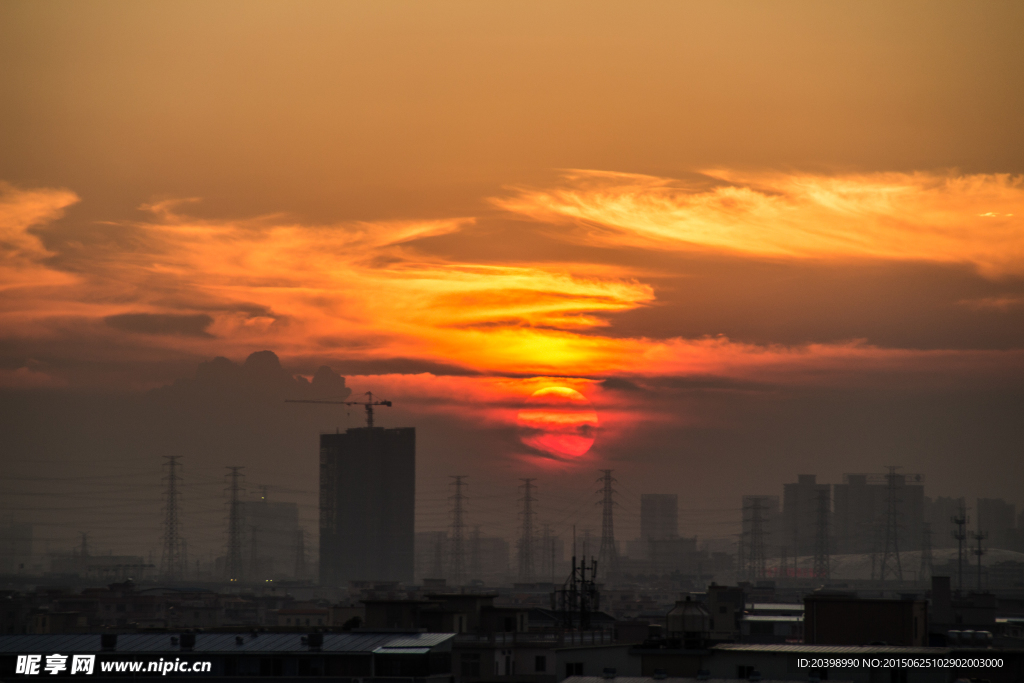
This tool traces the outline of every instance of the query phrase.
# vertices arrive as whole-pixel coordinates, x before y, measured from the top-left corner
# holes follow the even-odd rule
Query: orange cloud
[[[605,335],[609,315],[654,303],[655,290],[628,270],[580,262],[492,264],[446,259],[423,254],[415,240],[464,231],[472,218],[301,226],[275,215],[243,220],[204,220],[179,213],[176,202],[150,205],[152,219],[115,226],[130,233],[131,249],[111,243],[79,246],[61,255],[74,277],[48,263],[51,255],[29,228],[54,219],[77,197],[63,190],[10,193],[3,218],[4,260],[0,286],[11,290],[0,313],[0,338],[34,344],[63,339],[65,354],[93,354],[115,363],[169,354],[240,357],[255,349],[273,348],[285,359],[366,360],[409,358],[465,368],[504,385],[473,384],[490,396],[520,396],[516,405],[494,406],[490,418],[512,425],[522,398],[551,383],[517,378],[576,377],[557,382],[591,396],[580,386],[601,377],[713,376],[773,383],[861,382],[866,375],[890,372],[933,377],[936,370],[995,373],[1021,361],[1016,352],[892,350],[857,342],[788,346],[741,344],[723,337],[658,339]],[[908,205],[920,205],[922,196],[964,196],[963,184],[975,183],[990,209],[1005,213],[1020,184],[1015,179],[986,177],[930,185],[916,176],[892,176],[888,201],[879,198],[880,176],[856,190],[854,181],[765,176],[774,182],[775,192],[733,185],[687,193],[658,178],[590,173],[586,181],[603,186],[605,191],[557,190],[519,197],[518,211],[567,220],[570,195],[580,216],[598,213],[621,199],[594,239],[606,244],[617,240],[661,248],[684,246],[680,236],[712,246],[778,256],[885,255],[910,234]],[[941,206],[923,215],[918,232],[929,235],[948,216]],[[826,216],[847,216],[836,225],[874,227],[844,241]],[[803,212],[820,218],[819,237],[804,244],[797,237],[813,223]],[[891,206],[893,237],[882,239],[882,203]],[[709,221],[726,213],[732,196],[732,213],[717,237]],[[997,262],[994,252],[986,268],[1008,273],[1012,258]],[[667,220],[690,215],[702,230]],[[10,375],[0,381],[25,382],[24,375]],[[1009,218],[983,218],[991,226]]]
[[[8,292],[5,298],[12,295],[9,290],[24,287],[36,287],[68,285],[76,280],[68,274],[48,268],[44,261],[55,254],[47,250],[38,236],[30,232],[31,228],[51,222],[61,217],[65,208],[79,201],[77,194],[64,190],[22,190],[0,181],[0,291]]]
[[[566,174],[564,186],[548,189],[521,189],[513,196],[491,200],[500,208],[547,222],[573,222],[582,226],[576,238],[588,242],[662,249],[712,249],[773,258],[809,258],[832,259],[873,258],[973,264],[985,276],[1024,275],[1024,177],[1003,174],[954,176],[923,173],[883,173],[827,176],[803,173],[743,173],[721,170],[705,171],[710,182],[697,184],[644,175],[580,170]]]

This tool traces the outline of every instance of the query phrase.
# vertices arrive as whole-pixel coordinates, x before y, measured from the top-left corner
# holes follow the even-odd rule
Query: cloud
[[[68,285],[77,280],[71,275],[48,267],[44,262],[54,254],[45,247],[39,236],[29,231],[33,228],[62,218],[65,208],[79,201],[78,196],[68,190],[48,189],[23,190],[0,181],[0,291],[8,292],[7,296],[11,296],[10,290],[27,287],[42,287]]]
[[[23,293],[24,309],[31,313],[21,329],[46,338],[59,333],[81,335],[83,326],[97,337],[125,331],[147,334],[149,347],[205,355],[242,355],[255,345],[274,347],[287,357],[332,358],[365,363],[398,358],[466,372],[552,370],[580,352],[557,340],[569,341],[576,332],[607,324],[600,314],[631,309],[654,299],[651,287],[631,279],[594,276],[588,264],[502,265],[453,261],[427,256],[408,246],[410,241],[455,232],[472,222],[468,219],[387,222],[313,226],[290,224],[275,216],[229,221],[203,220],[175,213],[175,204],[150,205],[153,220],[116,225],[131,232],[131,250],[105,243],[66,256],[83,281],[73,288]],[[91,319],[102,324],[89,329]]]
[[[994,297],[986,297],[974,299],[964,299],[956,302],[961,305],[976,310],[986,310],[1005,311],[1010,309],[1024,306],[1024,296],[998,296]]]
[[[986,277],[1024,276],[1024,177],[1004,174],[978,175],[945,175],[925,173],[888,173],[829,175],[769,172],[743,173],[725,170],[704,171],[705,182],[697,183],[644,175],[581,170],[567,173],[561,187],[519,190],[510,196],[491,199],[500,208],[541,221],[578,224],[575,239],[589,243],[671,250],[716,250],[774,259],[849,259],[870,258],[971,264]]]
[[[127,313],[105,317],[104,322],[114,329],[145,334],[174,334],[204,337],[212,337],[205,331],[213,322],[213,318],[207,314],[185,315],[136,313]]]
[[[18,389],[61,388],[67,386],[67,382],[62,378],[24,366],[13,369],[0,368],[0,387]]]
[[[656,290],[626,266],[605,267],[581,255],[575,260],[492,263],[430,254],[422,245],[429,237],[456,236],[474,224],[470,218],[302,225],[280,216],[210,220],[180,213],[181,202],[153,204],[145,220],[109,224],[121,239],[80,244],[61,252],[59,261],[73,276],[47,265],[50,254],[26,227],[56,218],[75,196],[63,191],[42,190],[17,194],[8,231],[13,236],[6,260],[55,274],[45,285],[20,287],[0,311],[0,341],[27,354],[43,347],[60,368],[144,364],[159,358],[245,357],[255,349],[274,348],[292,372],[307,374],[322,364],[352,372],[397,377],[415,387],[424,373],[466,377],[461,386],[489,387],[485,394],[507,397],[557,381],[575,390],[612,377],[606,388],[650,387],[656,378],[683,377],[716,386],[880,385],[898,378],[917,384],[960,373],[999,378],[1022,366],[1019,352],[889,350],[861,341],[792,345],[742,343],[723,336],[654,338],[606,334],[613,314],[655,304]],[[884,253],[881,203],[890,206],[895,234],[908,238],[909,205],[921,205],[923,196],[963,195],[972,183],[989,196],[1016,196],[1019,181],[996,176],[944,182],[911,175],[890,175],[890,200],[879,199],[881,176],[866,178],[857,192],[852,179],[764,176],[757,188],[732,183],[681,189],[668,181],[646,177],[591,173],[575,176],[576,189],[559,189],[520,197],[519,211],[569,221],[568,196],[583,216],[617,205],[591,238],[599,244],[632,243],[651,249],[682,248],[704,234],[704,245],[796,258]],[[948,218],[941,207],[923,215],[918,231],[924,235]],[[868,224],[877,244],[862,235],[843,240],[839,228]],[[802,247],[798,236],[815,224],[804,212],[820,219],[820,239]],[[512,407],[491,406],[486,413],[503,424],[513,424]],[[710,228],[714,215],[729,217],[720,237]],[[681,216],[703,225],[704,233],[676,220]],[[8,358],[7,367],[23,365],[26,358]],[[1007,213],[994,198],[985,205]],[[440,398],[420,401],[423,411]],[[448,385],[434,380],[431,392]],[[842,244],[864,247],[842,252]],[[991,226],[1003,218],[983,218]]]

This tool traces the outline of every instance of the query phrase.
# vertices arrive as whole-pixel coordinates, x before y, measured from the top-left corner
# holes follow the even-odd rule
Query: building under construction
[[[415,433],[415,428],[387,429],[369,426],[349,429],[343,433],[320,434],[320,584],[342,586],[352,580],[413,581],[414,565]]]

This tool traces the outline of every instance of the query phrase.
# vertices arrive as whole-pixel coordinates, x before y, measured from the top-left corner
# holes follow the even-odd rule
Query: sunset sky
[[[47,485],[39,468],[60,468],[70,478],[125,468],[142,476],[163,455],[181,454],[217,495],[223,465],[245,464],[253,482],[286,481],[296,499],[314,495],[316,430],[337,426],[338,414],[283,406],[289,375],[310,379],[325,364],[346,378],[347,388],[394,400],[378,423],[419,429],[420,528],[442,528],[448,474],[465,474],[483,500],[515,499],[514,478],[538,477],[538,496],[567,501],[595,488],[598,468],[614,468],[624,494],[679,492],[684,509],[724,511],[709,522],[695,512],[686,532],[723,536],[742,493],[777,493],[800,472],[834,484],[844,472],[875,472],[890,464],[928,475],[927,494],[999,497],[1024,505],[1024,61],[1019,48],[1024,6],[1018,2],[368,2],[6,2],[0,3],[0,396],[0,492]],[[186,412],[204,390],[201,365],[221,355],[238,364],[262,349],[275,352],[285,372],[263,411],[280,411],[280,435],[243,450],[245,421],[196,423]],[[566,409],[595,442],[584,454],[573,444],[547,448],[536,433],[538,390],[562,386]],[[0,515],[26,519],[49,505],[43,499],[14,497]],[[112,520],[99,511],[95,523],[101,543],[115,544]],[[182,438],[147,440],[142,423]],[[54,543],[75,536],[52,517]],[[243,408],[211,401],[211,415]],[[623,524],[628,538],[638,511],[628,509]],[[491,516],[497,534],[515,526]]]

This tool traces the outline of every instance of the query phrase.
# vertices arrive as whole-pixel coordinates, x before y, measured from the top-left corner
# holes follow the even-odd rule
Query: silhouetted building
[[[878,483],[869,482],[869,474],[846,474],[843,483],[834,485],[834,506],[833,525],[837,554],[878,553],[884,550],[886,514],[888,502],[888,484],[883,477],[878,477]],[[896,474],[895,481],[897,540],[900,551],[917,550],[921,547],[923,534],[924,510],[923,486],[908,481],[904,475]],[[940,525],[939,530],[947,527]]]
[[[678,494],[641,494],[641,516],[640,520],[641,532],[641,539],[645,541],[673,539],[678,537]]]
[[[804,622],[804,642],[808,644],[847,645],[863,645],[875,642],[883,642],[889,645],[922,647],[928,645],[928,609],[926,600],[905,599],[901,600],[865,599],[849,595],[812,594],[805,597]]]
[[[320,581],[322,585],[345,585],[348,581],[361,579],[412,582],[414,571],[415,428],[386,429],[377,427],[348,429],[344,434],[322,434],[320,441]]]
[[[680,539],[678,528],[678,494],[641,494],[640,539],[626,543],[627,555],[635,559],[645,561],[647,565],[644,571],[659,574],[682,570],[689,564],[696,551],[696,538]]]
[[[31,524],[17,523],[0,526],[0,573],[5,574],[30,573],[36,569],[32,566],[33,558],[33,528]]]
[[[294,572],[297,540],[299,529],[297,504],[292,502],[270,502],[264,497],[260,500],[239,502],[239,510],[242,544],[242,556],[247,570],[246,575],[255,581],[291,576]]]
[[[995,548],[1014,549],[1016,545],[1015,532],[1016,513],[1015,506],[1001,499],[983,498],[977,498],[976,523],[978,530],[987,534],[987,546]]]
[[[797,556],[814,554],[817,529],[817,515],[819,491],[829,492],[829,484],[816,484],[816,475],[803,474],[798,476],[797,483],[784,484],[783,511],[784,525],[783,538],[772,542],[776,545],[789,548],[789,554]]]
[[[780,506],[780,497],[775,495],[755,495],[749,494],[742,496],[742,505],[741,538],[745,544],[743,558],[749,557],[750,549],[753,539],[755,508],[760,519],[760,531],[766,556],[772,558],[783,554],[790,558],[794,554],[789,546],[793,539],[785,531]]]
[[[925,522],[930,523],[932,532],[931,543],[933,548],[956,547],[957,543],[952,533],[954,527],[951,519],[960,512],[961,507],[966,504],[963,498],[943,497],[932,498],[925,496],[923,500],[924,512],[923,516]]]
[[[418,580],[427,578],[434,579],[447,578],[447,571],[450,561],[450,540],[446,531],[417,531],[415,535],[414,545],[415,557],[415,575]]]
[[[739,638],[741,630],[741,622],[746,606],[746,596],[743,587],[720,586],[713,583],[707,589],[707,604],[709,615],[710,639],[718,641],[733,641]]]

